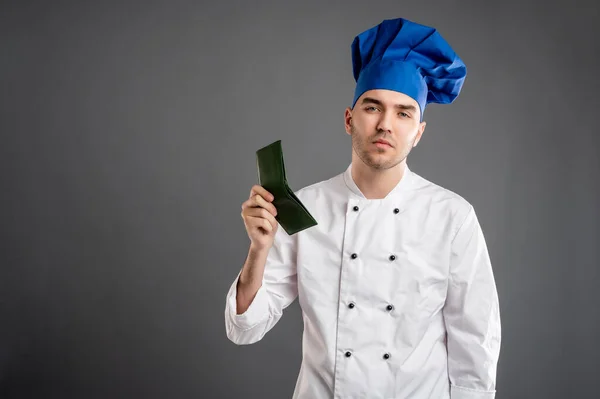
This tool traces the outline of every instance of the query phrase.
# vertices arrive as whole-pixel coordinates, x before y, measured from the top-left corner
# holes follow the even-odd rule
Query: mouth
[[[373,143],[378,147],[385,148],[390,148],[392,147],[390,143],[384,140],[378,140]]]

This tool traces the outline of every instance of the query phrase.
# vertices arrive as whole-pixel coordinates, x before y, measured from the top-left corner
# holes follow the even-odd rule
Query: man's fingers
[[[271,202],[274,200],[274,196],[263,187],[259,185],[254,185],[251,190],[250,194],[250,198],[254,197],[257,194],[262,196],[266,201]]]
[[[252,227],[258,228],[262,228],[268,232],[272,232],[274,228],[274,227],[269,220],[259,216],[253,216],[247,215],[247,220],[248,224]]]
[[[268,232],[272,232],[274,228],[274,227],[269,220],[265,219],[263,219],[263,228],[267,229]]]
[[[250,198],[242,204],[242,209],[243,211],[249,208],[263,208],[267,210],[271,214],[276,217],[277,211],[275,207],[272,203],[266,201],[263,197],[257,194]]]
[[[278,213],[275,207],[271,202],[267,202],[262,196],[258,195],[257,194],[254,198],[256,204],[265,209],[269,212],[274,216]]]
[[[255,218],[262,218],[266,220],[273,226],[277,225],[277,221],[275,218],[270,212],[263,208],[249,208],[242,212],[242,217]]]

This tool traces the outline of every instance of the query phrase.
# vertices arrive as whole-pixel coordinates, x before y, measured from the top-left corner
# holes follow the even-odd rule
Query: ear
[[[426,122],[424,121],[420,123],[417,135],[416,136],[413,146],[413,148],[416,147],[420,140],[424,132],[426,126]]]
[[[352,114],[352,109],[349,107],[348,106],[345,110],[344,118],[345,130],[347,134],[351,135]]]

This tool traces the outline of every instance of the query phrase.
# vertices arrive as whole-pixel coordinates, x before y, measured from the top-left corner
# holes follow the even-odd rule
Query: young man
[[[343,173],[295,192],[319,224],[289,237],[278,225],[272,195],[257,185],[242,206],[242,217],[251,242],[247,260],[227,294],[225,313],[227,337],[238,345],[258,342],[280,320],[283,310],[298,297],[304,320],[302,363],[293,397],[300,399],[328,398],[493,399],[501,338],[499,305],[494,276],[483,233],[472,205],[466,199],[419,176],[407,167],[407,157],[424,132],[423,110],[428,102],[451,103],[459,93],[467,73],[464,64],[435,29],[402,19],[387,20],[357,36],[352,44],[353,73],[357,82],[353,105],[345,110],[345,127],[352,140],[352,162]]]

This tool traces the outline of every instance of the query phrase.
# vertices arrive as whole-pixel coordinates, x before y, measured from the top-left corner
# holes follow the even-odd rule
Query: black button
[[[384,359],[388,359],[392,356],[388,353],[387,353],[383,355],[383,356]]]
[[[351,356],[351,352],[349,351],[348,350],[345,354],[346,357],[350,357]]]
[[[355,253],[354,252],[351,256],[352,260],[353,259],[357,258],[357,254]]]
[[[390,255],[389,259],[392,261],[394,261],[396,259],[395,255]]]
[[[348,307],[352,309],[353,308],[355,307],[355,304],[353,303],[349,303]]]
[[[398,214],[399,213],[399,209],[397,208],[395,208],[394,211],[395,214]]]
[[[353,209],[354,211],[358,211],[359,209],[359,207],[358,206],[354,206]]]
[[[391,305],[387,305],[387,307],[386,307],[388,311],[394,310],[393,309],[393,305],[389,304]]]

